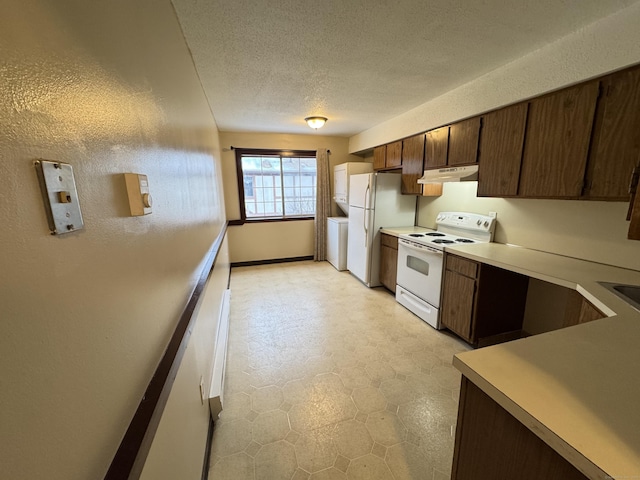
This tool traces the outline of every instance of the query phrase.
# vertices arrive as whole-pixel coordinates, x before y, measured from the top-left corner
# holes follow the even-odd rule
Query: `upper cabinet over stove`
[[[640,240],[640,200],[633,197],[640,173],[640,65],[624,70],[432,130],[418,136],[427,138],[424,147],[424,168],[429,169],[478,164],[478,196],[621,201],[630,202],[628,218],[631,222],[628,238]],[[374,169],[402,168],[408,175],[402,180],[405,193],[419,193],[410,185],[421,162],[419,150],[408,149],[418,154],[404,159],[403,141],[377,147],[374,151]],[[402,152],[398,161],[398,151]]]

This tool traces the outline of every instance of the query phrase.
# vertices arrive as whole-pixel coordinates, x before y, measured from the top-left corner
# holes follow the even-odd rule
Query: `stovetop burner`
[[[463,212],[439,212],[436,219],[437,229],[414,230],[410,232],[399,235],[400,239],[415,245],[421,245],[425,247],[429,247],[433,250],[439,250],[443,251],[447,248],[458,246],[468,246],[492,241],[495,224],[495,217]]]

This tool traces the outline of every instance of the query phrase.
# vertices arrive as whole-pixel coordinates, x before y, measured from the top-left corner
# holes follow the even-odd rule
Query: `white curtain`
[[[327,149],[319,149],[316,151],[317,173],[317,178],[316,211],[314,225],[314,261],[326,261],[326,254],[327,218],[330,213],[330,209],[331,205],[330,200],[331,192],[330,194],[329,155]]]

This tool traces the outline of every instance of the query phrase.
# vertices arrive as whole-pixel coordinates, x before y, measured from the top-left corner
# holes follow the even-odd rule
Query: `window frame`
[[[315,219],[315,214],[304,216],[268,218],[255,218],[251,217],[247,218],[246,214],[244,182],[244,174],[242,168],[242,159],[243,155],[265,155],[287,157],[316,158],[317,163],[317,150],[300,150],[268,149],[236,148],[232,147],[235,153],[237,183],[240,211],[240,219],[228,222],[231,225],[241,225],[247,223],[260,223],[311,220]]]

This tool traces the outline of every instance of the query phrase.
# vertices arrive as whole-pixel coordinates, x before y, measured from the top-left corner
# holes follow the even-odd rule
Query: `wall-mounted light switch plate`
[[[148,180],[146,175],[131,173],[125,173],[124,176],[128,195],[130,210],[132,216],[140,216],[152,213],[152,199],[149,190]]]
[[[84,228],[72,166],[65,163],[39,159],[34,162],[38,176],[50,230],[53,235],[68,233],[79,230]]]

